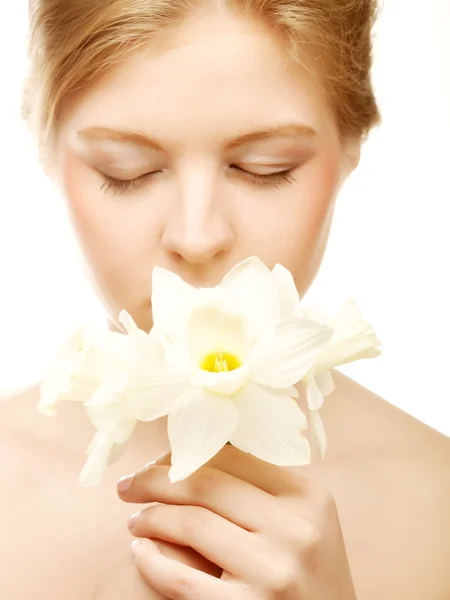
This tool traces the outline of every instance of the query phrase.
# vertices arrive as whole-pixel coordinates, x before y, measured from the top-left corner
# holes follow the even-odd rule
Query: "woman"
[[[374,0],[90,0],[36,0],[32,5],[31,71],[23,109],[39,141],[43,167],[64,196],[93,282],[107,310],[111,330],[121,331],[117,316],[124,307],[147,332],[152,325],[148,291],[155,264],[173,270],[194,286],[214,286],[233,265],[255,254],[271,268],[279,261],[294,274],[299,293],[304,296],[320,267],[339,190],[358,163],[361,144],[380,119],[370,80],[371,56],[370,34],[376,9]],[[77,479],[93,431],[81,407],[67,402],[54,419],[45,419],[36,410],[38,388],[28,389],[1,405],[4,491],[0,500],[3,514],[0,596],[9,600],[44,598],[48,600],[182,599],[447,600],[450,596],[449,440],[335,370],[335,391],[326,400],[322,413],[328,438],[328,451],[323,461],[316,458],[305,468],[275,467],[228,446],[189,479],[172,485],[167,478],[170,459],[165,420],[140,424],[122,460],[110,467],[100,488],[78,488]],[[131,536],[145,541],[130,548]],[[141,467],[162,454],[157,464]]]

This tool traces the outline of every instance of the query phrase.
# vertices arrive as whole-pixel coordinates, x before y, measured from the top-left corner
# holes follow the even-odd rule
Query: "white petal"
[[[137,419],[129,418],[128,419],[124,419],[117,423],[114,429],[113,436],[114,443],[117,445],[123,445],[127,443],[131,437],[133,433],[137,423]]]
[[[186,337],[184,339],[180,339],[172,343],[168,344],[164,357],[165,363],[172,373],[180,377],[190,377],[194,373],[198,366],[190,352]]]
[[[328,325],[332,326],[328,323],[328,318],[326,309],[323,305],[319,303],[315,303],[305,307],[302,306],[301,311],[301,316],[306,319],[314,321],[323,325]]]
[[[314,368],[306,378],[307,384],[307,400],[308,408],[312,411],[318,410],[322,407],[324,400],[323,395],[316,381],[314,374]]]
[[[372,358],[381,355],[381,350],[375,348],[380,344],[371,325],[362,318],[362,314],[353,300],[348,300],[339,312],[329,320],[329,324],[334,330],[334,335],[329,345],[326,349],[317,359],[315,365],[317,371],[328,370],[335,367],[364,358]]]
[[[180,404],[181,398],[192,386],[187,379],[180,378],[175,376],[170,373],[162,373],[159,377],[151,374],[137,378],[129,382],[126,392],[126,400],[131,412],[135,418],[141,421],[151,421],[166,415]]]
[[[329,395],[334,392],[335,386],[334,381],[332,375],[331,370],[327,371],[322,371],[318,373],[315,373],[315,381],[321,392],[324,397]]]
[[[100,383],[112,376],[124,375],[128,371],[132,354],[131,352],[132,348],[129,336],[115,332],[107,332],[101,336],[92,344],[82,370],[82,376],[87,380],[95,381]]]
[[[116,381],[108,382],[103,383],[94,394],[90,400],[84,405],[90,420],[97,429],[102,431],[109,430],[121,420],[133,418],[129,408],[125,400],[124,383],[121,379]]]
[[[119,320],[126,330],[128,334],[129,338],[131,356],[131,360],[142,351],[140,350],[147,345],[149,339],[149,335],[138,327],[130,314],[126,310],[122,310],[119,316]]]
[[[251,342],[244,318],[240,315],[232,314],[221,311],[215,306],[204,306],[193,310],[188,319],[186,334],[187,351],[192,358],[193,363],[198,367],[206,356],[212,353],[223,351],[233,354],[243,363],[248,355],[248,349]]]
[[[320,458],[324,458],[326,450],[326,436],[323,422],[320,416],[318,411],[311,411],[309,417],[309,422],[310,440]]]
[[[169,337],[176,336],[184,327],[185,320],[190,311],[191,306],[195,299],[197,292],[196,288],[188,284],[180,277],[174,273],[163,268],[155,267],[153,271],[152,280],[152,310],[153,320],[157,328],[165,332]]]
[[[257,384],[263,388],[271,394],[275,395],[279,395],[283,397],[298,398],[299,396],[299,392],[295,386],[289,386],[285,388],[273,388],[268,386],[264,386],[260,384]]]
[[[177,398],[191,387],[187,378],[181,377],[172,371],[166,363],[164,355],[166,351],[158,336],[149,334],[146,341],[142,344],[128,375],[124,392],[131,414],[138,419],[144,421],[150,421],[168,414],[169,410],[177,405]]]
[[[238,422],[238,414],[235,404],[228,398],[212,394],[204,390],[198,389],[191,392],[191,400],[180,408],[169,414],[168,423],[168,432],[172,454],[172,466],[169,472],[171,482],[179,481],[187,477],[211,459],[230,439],[236,429]]]
[[[134,353],[133,357],[131,373],[144,372],[154,374],[158,374],[167,370],[168,366],[165,359],[165,354],[167,350],[167,345],[156,330],[156,333],[153,328],[148,335],[143,332],[145,337],[141,337],[137,351]]]
[[[80,394],[81,390],[77,387],[75,379],[78,374],[82,373],[85,368],[97,334],[89,326],[82,325],[71,332],[63,344],[59,347],[44,376],[40,388],[40,394],[37,407],[39,412],[47,416],[54,416],[57,412],[56,403],[62,400],[72,400],[71,393],[75,401],[87,401],[98,385],[98,382],[92,382],[91,386]]]
[[[281,314],[281,309],[277,286],[271,272],[261,260],[255,257],[251,257],[236,265],[223,279],[220,286],[230,292],[230,295],[233,299],[233,305],[245,314],[251,315],[256,320],[274,319]]]
[[[300,308],[300,299],[298,291],[296,287],[294,279],[290,271],[280,264],[277,264],[272,270],[272,276],[277,286],[283,317],[290,317],[297,316]]]
[[[311,368],[318,355],[322,352],[331,338],[333,331],[329,328],[305,319],[292,318],[284,321],[276,326],[276,335],[271,352],[266,356],[256,360],[250,364],[251,372],[251,379],[257,383],[274,387],[287,387],[296,383],[302,379]]]
[[[97,432],[90,444],[86,452],[88,457],[79,478],[80,485],[84,486],[99,485],[108,466],[114,463],[122,456],[126,449],[127,443],[131,437],[138,421],[129,419],[118,422],[109,428]]]
[[[249,380],[250,372],[246,365],[243,366],[231,371],[218,373],[206,371],[198,368],[192,379],[192,383],[197,387],[206,387],[209,391],[221,394],[232,395],[244,385]]]
[[[88,458],[83,468],[79,477],[79,484],[84,487],[95,486],[100,484],[109,463],[109,458],[114,447],[114,443],[109,432],[97,432],[89,447],[90,451]]]
[[[137,332],[139,329],[131,315],[125,310],[122,310],[119,315],[119,322],[123,325],[129,335]]]
[[[108,460],[108,465],[111,465],[119,461],[119,460],[123,455],[125,453],[127,446],[127,442],[120,444],[115,444],[112,449]]]
[[[230,440],[233,445],[265,461],[278,465],[304,465],[310,463],[310,452],[308,440],[301,434],[307,427],[307,419],[296,402],[291,398],[269,393],[264,389],[254,384],[249,384],[235,396],[239,415],[239,425],[237,430]]]

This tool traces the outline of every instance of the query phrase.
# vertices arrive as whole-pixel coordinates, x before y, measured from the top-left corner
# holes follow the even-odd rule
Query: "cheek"
[[[142,231],[142,215],[139,210],[138,203],[131,205],[132,200],[108,194],[101,190],[102,182],[100,176],[77,161],[69,158],[64,165],[62,181],[63,185],[63,192],[68,204],[69,213],[81,247],[93,267],[117,268],[122,266],[129,268],[138,260],[142,260],[142,255],[150,243],[148,227],[146,233]]]
[[[124,307],[139,318],[137,306],[147,307],[155,249],[157,246],[155,228],[147,224],[154,222],[156,215],[144,216],[138,200],[131,204],[132,200],[107,194],[100,189],[102,184],[101,178],[85,166],[74,160],[68,160],[61,171],[61,185],[75,233],[87,267],[87,272],[104,305],[113,316]],[[142,322],[142,326],[147,326],[147,322]]]
[[[300,287],[308,286],[319,266],[325,249],[331,223],[336,193],[338,189],[340,172],[338,159],[331,156],[312,161],[305,170],[300,170],[296,182],[289,188],[282,188],[274,193],[274,202],[262,203],[253,218],[253,222],[249,221],[247,235],[253,242],[255,252],[271,267],[279,262],[298,275],[297,279],[306,278],[306,282],[299,282]]]

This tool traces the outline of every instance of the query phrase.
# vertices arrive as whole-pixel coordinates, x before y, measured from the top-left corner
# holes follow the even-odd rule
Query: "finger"
[[[156,505],[147,508],[133,516],[129,524],[131,533],[138,538],[160,539],[167,542],[190,547],[215,564],[238,579],[259,581],[263,579],[265,574],[273,565],[274,556],[265,538],[256,534],[250,533],[206,509],[192,506],[178,506]]]
[[[222,471],[247,482],[272,495],[279,496],[286,496],[297,495],[310,486],[310,470],[308,465],[300,467],[285,467],[272,464],[262,460],[231,445],[226,445],[205,465]],[[171,453],[167,452],[145,467],[143,470],[152,465],[171,465]]]
[[[219,600],[240,599],[244,600],[244,596],[238,596],[238,587],[231,581],[223,581],[166,557],[160,553],[156,546],[148,540],[134,540],[133,549],[136,565],[142,577],[153,589],[172,600]]]
[[[193,548],[170,543],[162,540],[154,539],[152,541],[163,555],[170,559],[175,560],[193,568],[195,568],[218,578],[222,575],[223,570],[194,550]]]
[[[155,464],[139,471],[135,474],[126,493],[120,493],[121,488],[119,483],[118,490],[119,494],[124,501],[132,503],[139,503],[158,502],[164,504],[192,505],[206,508],[241,527],[250,531],[259,531],[264,527],[266,519],[263,515],[275,515],[277,507],[275,498],[258,488],[243,480],[215,468],[202,467],[195,472],[186,479],[175,483],[171,483],[168,476],[169,466]]]
[[[298,496],[309,486],[308,465],[300,467],[288,467],[276,465],[262,460],[231,445],[227,445],[208,462],[208,466],[218,469],[235,477],[243,480],[273,496]]]
[[[154,460],[150,465],[154,464],[161,465],[166,465],[170,466],[171,464],[171,453],[170,451],[161,455]]]

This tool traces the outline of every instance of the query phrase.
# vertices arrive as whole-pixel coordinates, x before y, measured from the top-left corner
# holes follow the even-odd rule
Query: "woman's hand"
[[[183,481],[171,484],[168,475],[170,454],[139,471],[128,480],[129,488],[125,492],[127,481],[119,482],[119,494],[123,501],[134,503],[161,503],[141,510],[129,523],[130,532],[138,538],[145,538],[137,542],[136,563],[142,576],[152,588],[173,600],[356,600],[338,515],[333,496],[309,478],[260,460],[231,446],[226,446],[210,462]],[[165,555],[147,538],[191,548],[204,557],[209,564],[217,565],[224,572],[212,574]]]

